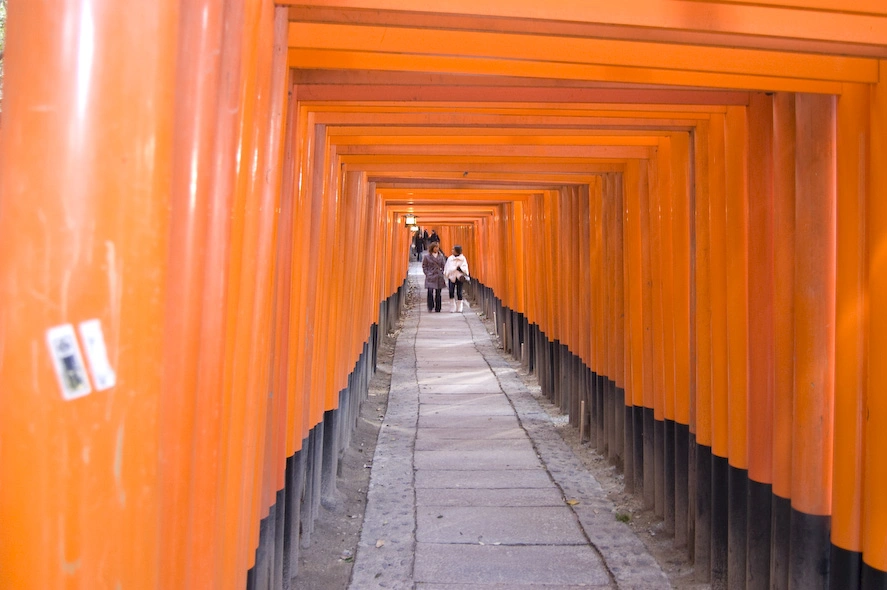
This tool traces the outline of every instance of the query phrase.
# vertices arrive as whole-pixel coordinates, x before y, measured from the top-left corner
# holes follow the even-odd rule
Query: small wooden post
[[[580,418],[579,422],[580,432],[580,443],[585,442],[585,430],[586,420],[585,407],[586,403],[585,400],[581,400],[580,405]]]

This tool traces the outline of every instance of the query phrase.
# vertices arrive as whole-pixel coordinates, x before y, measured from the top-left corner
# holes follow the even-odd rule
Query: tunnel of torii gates
[[[470,295],[495,324],[506,349],[537,375],[545,392],[625,474],[625,488],[642,497],[694,563],[699,577],[736,588],[887,588],[887,208],[887,5],[880,0],[626,1],[453,0],[432,5],[408,0],[150,0],[13,0],[9,4],[0,159],[0,588],[288,588],[322,500],[335,490],[335,473],[375,367],[379,340],[393,328],[405,303],[411,234],[403,219],[408,212],[439,233],[445,250],[461,242],[475,277]]]

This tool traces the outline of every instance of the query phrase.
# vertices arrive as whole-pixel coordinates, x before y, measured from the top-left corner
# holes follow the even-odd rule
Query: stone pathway
[[[422,297],[414,297],[417,306],[407,312],[396,346],[388,407],[374,456],[366,514],[352,574],[351,589],[498,590],[597,588],[642,589],[671,588],[665,576],[632,530],[615,519],[614,510],[600,486],[556,432],[547,413],[539,407],[504,356],[500,354],[477,315],[468,307],[463,314],[450,313],[445,294],[443,313],[427,313],[418,264],[411,265],[411,278]]]

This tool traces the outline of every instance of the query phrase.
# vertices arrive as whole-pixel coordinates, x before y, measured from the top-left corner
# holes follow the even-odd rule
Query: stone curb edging
[[[396,342],[392,365],[392,376],[386,414],[380,430],[373,459],[373,465],[367,496],[367,504],[349,587],[355,590],[387,589],[392,590],[407,590],[413,588],[412,576],[415,552],[416,509],[413,460],[418,419],[419,389],[417,376],[415,344],[419,321],[410,321],[409,316],[416,310],[408,310],[405,322]],[[384,544],[376,546],[381,540]]]

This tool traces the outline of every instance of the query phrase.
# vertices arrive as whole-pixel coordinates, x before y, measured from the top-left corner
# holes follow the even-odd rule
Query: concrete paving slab
[[[420,393],[419,401],[424,404],[431,403],[456,403],[464,401],[470,403],[473,399],[478,402],[497,400],[509,404],[508,399],[502,391],[494,392],[470,393],[459,393],[432,391],[424,391]]]
[[[436,379],[428,378],[420,373],[417,373],[417,378],[418,384],[423,392],[432,391],[438,391],[448,393],[502,393],[501,387],[496,380],[491,378],[484,380],[476,379],[461,381],[454,381],[453,378],[441,379]]]
[[[511,506],[515,507],[564,506],[564,500],[559,490],[552,486],[547,488],[476,489],[443,489],[426,488],[416,490],[416,508],[471,506],[477,507],[484,506]]]
[[[445,325],[455,325],[458,323],[451,320],[458,319],[459,315],[453,314],[450,310],[452,306],[450,300],[444,297],[442,301],[442,310],[439,312],[427,310],[427,302],[423,298],[420,304],[415,307],[419,316],[420,325],[435,322]]]
[[[477,367],[482,368],[480,361],[485,359],[474,351],[471,341],[464,339],[464,334],[459,337],[454,335],[436,334],[427,338],[420,334],[416,343],[416,362],[452,361],[464,361]],[[443,343],[438,341],[444,339]]]
[[[472,359],[460,359],[457,361],[427,361],[421,360],[417,362],[416,368],[419,375],[432,374],[442,375],[443,374],[449,374],[452,379],[458,379],[463,371],[479,374],[481,371],[485,371],[491,376],[490,370],[486,363]]]
[[[435,358],[442,358],[462,354],[461,352],[466,346],[470,346],[470,343],[463,341],[454,341],[450,340],[442,342],[436,337],[430,337],[426,338],[417,338],[415,344],[416,348],[420,350],[417,353],[417,357],[426,359]]]
[[[423,341],[428,341],[446,345],[454,343],[461,343],[468,354],[477,355],[478,351],[471,345],[472,339],[472,334],[465,324],[465,320],[452,322],[448,321],[427,321],[428,316],[419,317],[419,324],[416,339]],[[423,348],[423,351],[436,352],[436,347]],[[446,318],[452,316],[435,316],[435,318]]]
[[[494,448],[490,449],[461,451],[416,451],[414,457],[414,466],[418,469],[460,470],[491,469],[528,469],[541,468],[542,465],[534,451],[525,449],[517,450],[503,450]]]
[[[477,404],[494,403],[504,404],[511,408],[512,407],[504,393],[501,392],[497,393],[461,394],[422,393],[419,398],[419,404]]]
[[[479,373],[485,371],[488,375],[491,374],[490,367],[482,356],[478,355],[449,354],[443,356],[439,355],[425,356],[420,354],[417,358],[417,368],[423,371],[436,373],[453,375],[455,371],[463,368],[469,371]]]
[[[479,374],[475,371],[460,369],[457,372],[443,374],[445,373],[416,370],[417,378],[420,386],[435,386],[455,383],[461,386],[468,385],[473,385],[477,386],[479,391],[501,390],[498,382],[488,369],[484,374]]]
[[[482,403],[420,404],[419,412],[420,416],[436,416],[434,415],[463,417],[468,416],[514,416],[514,410],[505,400],[496,400],[492,403],[488,402]]]
[[[415,586],[416,590],[588,590],[592,588],[613,588],[611,584],[599,585],[592,585],[584,584],[580,585],[544,584],[480,584],[476,583],[468,584],[448,584],[426,583],[420,583]],[[620,587],[620,590],[635,590],[633,589],[625,589]]]
[[[478,369],[484,368],[480,361],[485,360],[482,356],[475,354],[467,354],[464,352],[467,347],[470,351],[472,345],[470,341],[463,341],[449,336],[446,343],[442,345],[434,343],[434,339],[419,339],[416,344],[417,350],[416,357],[416,361],[425,363],[450,361],[450,363],[457,364],[461,361],[471,365]],[[445,368],[439,368],[439,370],[444,370],[449,369],[449,365]]]
[[[552,483],[545,469],[526,470],[460,470],[456,471],[428,470],[417,469],[415,473],[415,485],[417,489],[422,488],[502,489],[521,488],[552,488]]]
[[[471,383],[462,383],[453,381],[443,382],[434,384],[422,383],[418,384],[420,393],[451,393],[456,394],[463,393],[467,394],[488,393],[502,393],[502,390],[498,383],[475,384]]]
[[[435,415],[421,415],[419,418],[419,428],[471,428],[496,430],[500,430],[504,428],[513,428],[518,427],[518,422],[516,417],[513,413],[510,415],[469,415],[461,416],[434,414]]]
[[[434,441],[454,440],[469,441],[475,440],[480,441],[492,441],[508,439],[522,439],[527,440],[525,431],[517,425],[510,426],[506,425],[489,425],[482,428],[463,428],[459,427],[445,428],[429,428],[420,430],[416,435],[417,441],[423,441],[427,442]]]
[[[479,370],[484,369],[489,370],[489,366],[485,359],[480,355],[461,355],[450,357],[421,357],[417,359],[416,365],[418,369],[427,370],[449,371],[454,367],[467,367],[473,370]]]
[[[447,381],[456,379],[460,382],[471,382],[475,380],[482,381],[496,381],[495,376],[488,366],[480,367],[468,367],[461,364],[454,363],[451,369],[442,369],[439,367],[433,367],[425,368],[417,367],[417,376],[422,380],[436,380]]]
[[[418,542],[451,543],[519,545],[585,545],[587,542],[569,506],[563,505],[558,507],[503,507],[499,506],[443,507],[417,507],[417,529],[416,538]]]
[[[428,436],[423,433],[422,437],[416,440],[415,451],[454,451],[497,450],[501,451],[518,450],[536,453],[527,437],[484,439],[480,440],[462,439],[450,439]]]
[[[547,584],[557,586],[586,584],[605,588],[609,587],[610,579],[600,559],[589,546],[528,546],[455,545],[424,543],[417,543],[414,577],[415,583],[451,583],[471,585],[475,588],[484,584],[499,584],[511,589],[518,585]]]
[[[435,381],[424,379],[420,374],[418,377],[418,383],[421,393],[462,394],[502,394],[501,388],[495,380],[464,382],[454,382],[451,380],[445,380]]]
[[[443,393],[423,392],[419,398],[419,403],[424,404],[437,403],[435,404],[466,405],[496,405],[508,408],[514,414],[514,409],[506,396],[500,392],[496,393]]]

